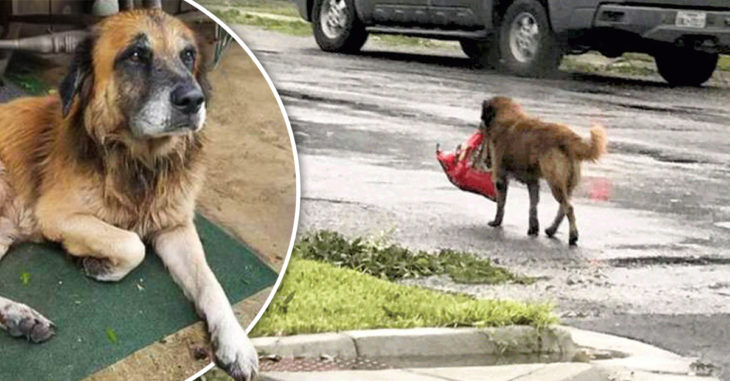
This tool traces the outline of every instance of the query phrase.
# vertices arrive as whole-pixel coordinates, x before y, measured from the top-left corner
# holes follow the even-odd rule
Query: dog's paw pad
[[[527,234],[530,236],[537,236],[539,232],[539,228],[537,227],[531,227],[530,229],[529,227]]]
[[[491,221],[487,224],[491,227],[499,227],[501,225],[501,221]]]
[[[557,229],[553,229],[549,228],[545,230],[545,233],[548,237],[552,238],[555,234]]]
[[[82,263],[86,275],[92,278],[102,280],[105,276],[111,272],[112,265],[110,261],[106,259],[102,259],[93,257],[83,257]]]
[[[10,311],[4,311],[4,315],[2,315],[2,324],[10,335],[14,337],[25,337],[29,340],[35,343],[39,343],[49,340],[55,333],[55,326],[51,321],[32,309],[24,305],[18,305]]]

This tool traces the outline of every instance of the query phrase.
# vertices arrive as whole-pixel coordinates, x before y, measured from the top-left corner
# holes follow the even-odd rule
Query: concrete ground
[[[407,381],[479,381],[487,378],[492,381],[572,381],[595,381],[607,379],[602,377],[599,372],[587,364],[565,363],[557,363],[555,364],[528,364],[487,367],[414,368],[392,369],[373,371],[352,370],[348,371],[296,373],[294,372],[274,372],[265,374],[260,381],[331,381],[339,380],[360,381],[392,380]]]
[[[385,329],[276,337],[254,338],[254,344],[265,356],[262,363],[262,380],[410,380],[427,381],[440,380],[465,381],[489,379],[493,380],[628,381],[651,380],[717,381],[703,365],[692,358],[687,358],[644,343],[616,336],[566,327],[555,327],[545,330],[521,326],[482,329],[460,328]]]
[[[278,372],[268,373],[261,377],[261,381],[339,381],[343,380],[354,381],[388,381],[392,380],[405,381],[481,381],[487,379],[491,381],[614,381],[618,380],[627,381],[700,381],[708,379],[694,376],[660,375],[643,372],[624,372],[607,369],[582,363],[553,363],[551,364],[526,364],[483,367],[414,368],[392,369],[373,371],[352,370],[348,371],[313,372],[304,373],[290,372]]]
[[[698,356],[719,366],[730,367],[727,327],[730,323],[730,253],[727,248],[730,243],[730,175],[728,87],[720,80],[701,88],[670,88],[657,77],[627,79],[563,72],[558,78],[535,80],[474,69],[460,52],[394,47],[368,43],[360,55],[343,55],[320,52],[311,37],[291,37],[246,26],[237,29],[273,78],[291,118],[300,155],[303,195],[300,230],[333,229],[352,235],[368,235],[392,230],[391,239],[404,245],[423,249],[452,248],[472,251],[540,280],[533,285],[478,286],[457,284],[441,277],[421,279],[410,283],[480,296],[554,302],[565,323],[637,338],[686,355]],[[582,184],[574,199],[581,239],[576,249],[567,246],[567,225],[563,225],[555,239],[527,237],[527,193],[524,186],[513,182],[508,199],[504,227],[495,230],[485,225],[493,216],[495,205],[488,200],[456,190],[445,178],[433,155],[436,142],[449,149],[464,141],[478,124],[481,100],[499,94],[513,96],[528,112],[545,120],[565,122],[584,136],[593,123],[606,125],[610,142],[608,155],[596,164],[584,163]],[[543,228],[551,221],[558,205],[543,185],[539,213]]]

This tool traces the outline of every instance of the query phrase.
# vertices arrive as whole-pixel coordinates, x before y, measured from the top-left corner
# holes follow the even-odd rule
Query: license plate
[[[706,12],[684,11],[678,11],[676,18],[675,25],[680,27],[699,28],[705,28],[706,24]]]

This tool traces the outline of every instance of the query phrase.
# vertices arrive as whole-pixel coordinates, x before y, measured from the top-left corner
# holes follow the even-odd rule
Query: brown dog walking
[[[87,276],[102,281],[119,281],[143,261],[147,244],[152,246],[172,275],[206,321],[214,347],[216,362],[237,380],[250,380],[257,372],[258,361],[256,352],[236,318],[222,289],[208,265],[193,221],[196,197],[204,178],[202,129],[206,118],[206,100],[203,59],[195,33],[182,22],[160,11],[132,11],[107,18],[94,27],[90,36],[79,48],[58,95],[22,99],[0,106],[0,257],[5,254],[9,246],[17,242],[44,239],[61,243],[69,254],[80,257]],[[0,297],[0,326],[15,336],[25,336],[36,342],[47,340],[54,334],[53,323],[29,307]]]
[[[537,205],[539,201],[539,179],[544,178],[548,183],[554,197],[561,205],[551,226],[544,231],[550,238],[554,235],[566,214],[570,224],[569,243],[574,246],[579,238],[573,209],[570,200],[573,191],[580,180],[582,160],[596,161],[605,152],[607,142],[604,128],[598,125],[591,129],[591,140],[587,142],[565,125],[540,121],[525,114],[518,103],[509,98],[498,96],[483,102],[481,128],[485,134],[484,144],[487,144],[492,170],[492,178],[495,179],[497,192],[497,209],[495,219],[488,224],[494,227],[501,225],[503,217],[508,185],[508,177],[512,177],[528,186],[530,201],[528,235],[537,235],[539,231],[539,224],[537,216]]]

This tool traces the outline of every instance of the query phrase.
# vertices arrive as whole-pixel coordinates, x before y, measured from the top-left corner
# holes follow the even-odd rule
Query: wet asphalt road
[[[291,119],[300,155],[303,195],[300,231],[325,228],[352,234],[390,232],[393,240],[415,248],[435,249],[445,247],[470,250],[525,274],[540,277],[534,285],[477,286],[456,284],[441,277],[410,282],[487,297],[501,297],[553,302],[564,323],[635,338],[724,367],[730,367],[730,190],[730,88],[720,80],[705,88],[671,89],[656,78],[636,80],[564,73],[556,79],[538,80],[517,78],[472,68],[458,50],[427,51],[367,45],[363,54],[352,56],[322,53],[310,38],[290,37],[243,26],[239,32],[274,79]],[[436,142],[450,150],[469,136],[478,122],[481,100],[499,94],[515,97],[527,111],[545,120],[565,122],[585,136],[593,122],[607,126],[610,153],[597,164],[583,164],[583,181],[574,198],[580,238],[578,249],[567,246],[567,222],[562,225],[556,239],[527,237],[528,196],[525,186],[512,182],[502,229],[488,228],[496,205],[483,198],[456,190],[445,178],[433,155]],[[558,205],[543,184],[538,212],[543,229],[550,223]]]

